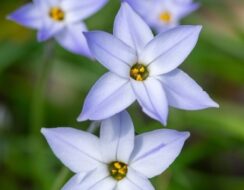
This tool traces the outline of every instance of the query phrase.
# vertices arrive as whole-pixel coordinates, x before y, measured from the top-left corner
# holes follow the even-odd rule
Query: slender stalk
[[[57,177],[52,186],[51,190],[60,190],[62,187],[64,182],[68,176],[69,172],[69,170],[65,167],[63,167],[60,171]]]
[[[43,126],[44,114],[44,102],[45,92],[47,85],[48,80],[50,73],[53,60],[54,52],[54,43],[53,41],[48,41],[44,50],[43,61],[41,62],[37,71],[38,76],[37,81],[34,88],[32,103],[31,111],[30,124],[32,135],[37,134],[39,135],[41,127],[45,127]]]
[[[46,189],[48,181],[49,180],[42,175],[47,171],[46,165],[40,165],[43,159],[43,150],[45,150],[41,136],[40,129],[44,127],[45,103],[45,95],[47,87],[48,80],[50,75],[52,63],[53,63],[54,51],[54,42],[49,40],[46,44],[43,54],[43,60],[39,64],[37,70],[37,79],[35,85],[33,89],[33,96],[31,100],[30,121],[30,130],[29,141],[31,149],[30,167],[32,168],[33,176],[33,180],[35,180],[40,189]]]

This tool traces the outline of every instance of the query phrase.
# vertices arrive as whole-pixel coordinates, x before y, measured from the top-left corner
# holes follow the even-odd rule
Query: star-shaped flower
[[[185,73],[177,68],[186,58],[190,53],[196,44],[202,26],[180,26],[166,32],[160,34],[154,38],[150,29],[146,24],[130,7],[127,3],[123,3],[121,8],[116,18],[114,28],[114,35],[98,31],[85,33],[86,38],[89,46],[96,59],[110,71],[100,78],[90,91],[85,100],[84,106],[78,120],[83,121],[88,119],[93,120],[99,120],[107,118],[125,109],[136,100],[137,100],[146,114],[166,125],[168,113],[168,105],[178,108],[188,110],[195,110],[218,106],[198,84]]]
[[[150,27],[154,28],[156,31],[161,32],[176,26],[179,25],[180,20],[199,8],[199,4],[198,3],[194,3],[193,0],[149,0],[151,1],[145,0],[124,0],[129,3],[134,10],[139,14],[140,14]]]
[[[103,121],[100,130],[100,138],[97,138],[95,135],[75,129],[69,128],[64,128],[42,129],[42,131],[54,153],[66,166],[76,174],[61,190],[138,190],[153,190],[153,187],[147,178],[151,178],[160,174],[167,169],[180,153],[185,141],[189,136],[189,132],[178,132],[173,130],[163,129],[142,134],[134,137],[134,127],[131,119],[127,112],[121,112],[121,113]]]
[[[85,19],[93,14],[99,10],[109,0],[33,0],[33,3],[29,3],[8,16],[8,19],[12,20],[24,26],[38,30],[38,41],[45,41],[53,37],[55,38],[60,45],[71,52],[91,57],[91,54],[87,45],[87,43],[81,31],[87,31],[86,25],[81,21]]]

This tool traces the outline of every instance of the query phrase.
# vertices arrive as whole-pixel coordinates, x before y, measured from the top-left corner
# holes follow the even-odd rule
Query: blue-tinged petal
[[[30,3],[26,5],[21,7],[21,8],[14,12],[10,14],[7,18],[18,23],[27,27],[33,28],[36,29],[40,28],[42,25],[42,21],[41,14],[37,7],[32,3]]]
[[[136,185],[131,181],[127,178],[122,179],[124,180],[119,181],[115,190],[126,190],[124,189],[129,190],[141,190],[140,187],[139,187]]]
[[[85,100],[83,109],[77,121],[83,121],[88,119],[93,120],[100,120],[108,118],[120,112],[125,109],[135,101],[135,96],[131,86],[129,80],[123,79],[112,73],[110,72],[102,76],[96,83],[92,88],[88,94]]]
[[[43,11],[43,12],[48,10],[50,8],[50,4],[49,4],[48,0],[33,0],[33,2],[37,7],[39,10]]]
[[[79,185],[88,173],[79,173],[75,175],[64,185],[64,187],[60,190],[69,190],[73,189]]]
[[[181,132],[165,129],[160,130],[156,130],[151,132],[145,133],[136,137],[135,143],[135,147],[131,157],[130,167],[149,178],[155,177],[160,174],[167,169],[170,165],[177,157],[180,153],[185,141],[190,135],[188,132]]]
[[[63,0],[42,0],[45,1],[51,6],[56,6],[60,4]]]
[[[33,0],[33,2],[37,5],[41,7],[47,7],[59,5],[61,1],[64,1],[62,0]]]
[[[181,19],[187,16],[198,9],[200,6],[200,4],[198,3],[182,3],[179,7],[176,13],[175,13],[177,18],[180,19]]]
[[[154,119],[156,119],[162,123],[162,124],[166,125],[167,121],[168,113],[168,105],[166,95],[163,88],[161,83],[156,79],[152,78],[149,78],[144,81],[146,82],[136,81],[132,79],[131,80],[132,86],[137,98],[139,103],[141,106],[143,110],[147,114]]]
[[[122,112],[114,116],[103,121],[102,121],[101,125],[100,136],[101,152],[103,156],[103,158],[106,163],[110,163],[114,161],[118,160],[125,163],[128,163],[129,159],[134,147],[134,128],[130,115],[125,111]]]
[[[139,0],[124,0],[124,2],[126,2],[138,13],[142,16],[146,16],[146,15],[150,16],[150,14],[153,14],[155,7],[155,1]]]
[[[126,177],[141,190],[154,190],[154,188],[151,183],[146,177],[147,176],[145,176],[140,173],[136,171],[132,168],[130,168],[129,167],[128,172]],[[129,188],[124,188],[127,189]]]
[[[71,170],[76,173],[87,172],[92,170],[103,165],[101,155],[99,149],[99,141],[97,137],[87,132],[84,132],[76,129],[68,128],[57,128],[47,129],[43,128],[41,131],[56,156]]]
[[[58,41],[60,45],[69,51],[70,51],[77,54],[84,55],[88,57],[92,57],[91,53],[88,46],[87,42],[83,34],[84,31],[87,31],[87,29],[84,23],[75,23],[77,24],[72,24],[65,26],[65,28],[59,33],[55,36],[56,40]]]
[[[195,46],[196,45],[202,26],[179,26],[165,32],[161,33],[152,40],[146,47],[142,52],[139,61],[148,65],[149,70],[151,75],[158,75],[170,72],[179,66],[187,57]]]
[[[114,190],[154,190],[154,188],[150,182],[146,177],[132,169],[133,168],[129,168],[126,178],[122,180],[117,183],[117,188]]]
[[[122,5],[119,12],[116,17],[114,25],[114,35],[125,43],[131,47],[136,50],[137,54],[139,54],[144,47],[145,47],[147,43],[151,41],[154,37],[152,32],[148,25],[142,19],[139,15],[138,16],[127,3],[122,3]]]
[[[207,93],[192,79],[185,73],[182,71],[178,69],[175,70],[167,74],[160,76],[159,79],[162,83],[166,92],[167,98],[170,106],[186,110],[195,110],[204,109],[210,107],[219,107],[219,105],[211,99]]]
[[[125,78],[129,78],[129,74],[131,66],[132,65],[137,62],[136,52],[130,47],[112,35],[104,32],[94,31],[96,32],[90,32],[84,33],[91,51],[96,59],[108,69],[113,72],[120,76]]]
[[[99,181],[90,188],[89,190],[114,190],[115,186],[116,188],[117,183],[118,182],[111,177],[107,177]],[[81,189],[76,189],[79,190]]]
[[[96,188],[100,185],[106,186],[107,185],[109,186],[106,188],[99,188],[102,189],[110,189],[109,187],[113,187],[114,184],[114,187],[116,182],[117,181],[113,180],[115,182],[111,184],[109,178],[110,180],[109,174],[110,176],[107,165],[102,166],[92,171],[83,179],[81,183],[71,190],[93,190],[93,188],[98,189]],[[108,183],[106,183],[107,181],[104,182],[104,180],[109,180]],[[112,189],[114,188],[110,188]]]
[[[67,11],[67,20],[71,22],[74,22],[86,19],[87,18],[94,14],[105,5],[108,1],[109,0],[63,0],[61,3],[61,8],[62,6],[64,10]]]
[[[40,29],[38,33],[38,41],[40,41],[40,42],[48,40],[56,35],[64,29],[64,23],[62,22],[58,23],[60,22],[55,22],[48,18],[44,18],[46,19],[43,19],[43,25]]]

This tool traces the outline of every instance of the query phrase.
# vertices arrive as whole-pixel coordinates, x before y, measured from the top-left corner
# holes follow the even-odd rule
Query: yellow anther
[[[119,169],[118,172],[120,174],[125,175],[126,171],[126,169]]]
[[[170,12],[169,11],[165,11],[161,13],[159,17],[161,21],[165,22],[166,23],[170,23],[172,19],[172,16]]]
[[[137,75],[136,80],[139,81],[143,81],[143,79],[141,75]]]
[[[115,162],[114,164],[115,168],[120,169],[122,167],[120,163],[119,162]]]
[[[137,63],[131,67],[130,74],[131,78],[132,78],[137,81],[144,81],[149,75],[149,74],[148,70],[146,66],[142,64]]]
[[[111,176],[116,180],[119,181],[126,177],[128,171],[128,167],[127,164],[126,164],[122,162],[117,161],[110,163],[108,166],[109,171]]]
[[[63,21],[65,17],[65,13],[64,12],[61,8],[57,7],[54,7],[50,9],[49,15],[51,18],[52,19],[55,21]]]
[[[142,73],[145,72],[145,67],[141,67],[139,71]]]
[[[136,68],[135,68],[131,70],[132,74],[136,74],[140,71]]]

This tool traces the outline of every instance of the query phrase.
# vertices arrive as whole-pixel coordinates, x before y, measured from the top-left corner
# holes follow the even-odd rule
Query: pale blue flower
[[[185,141],[189,136],[189,132],[178,132],[174,130],[163,129],[145,133],[134,137],[134,127],[131,118],[126,111],[121,113],[103,121],[102,120],[100,131],[100,139],[92,134],[75,129],[69,128],[64,128],[42,129],[43,134],[47,140],[54,153],[63,163],[67,167],[76,174],[61,190],[149,190],[154,190],[154,188],[148,179],[158,175],[165,171],[180,153]]]
[[[81,21],[87,18],[98,11],[102,7],[106,4],[108,0],[33,0],[33,3],[29,3],[8,16],[8,19],[12,20],[24,26],[38,30],[38,41],[45,41],[51,38],[55,38],[60,45],[71,52],[83,55],[90,57],[91,55],[86,41],[82,32],[87,30],[85,23]]]
[[[90,91],[86,98],[82,112],[77,120],[81,121],[86,120],[99,120],[107,118],[125,109],[137,100],[146,114],[166,125],[168,113],[168,105],[181,109],[190,110],[195,110],[204,109],[210,107],[219,107],[199,85],[184,72],[177,68],[188,56],[196,44],[202,26],[179,26],[166,32],[160,34],[154,38],[153,34],[148,26],[130,7],[127,3],[123,3],[121,8],[116,18],[114,28],[114,35],[99,31],[85,33],[86,38],[89,46],[96,59],[110,71],[100,78]]]
[[[194,3],[193,0],[123,0],[127,2],[128,2],[135,11],[142,16],[149,26],[159,32],[164,31],[171,28],[176,26],[179,25],[180,20],[199,8],[199,4],[198,3]]]

